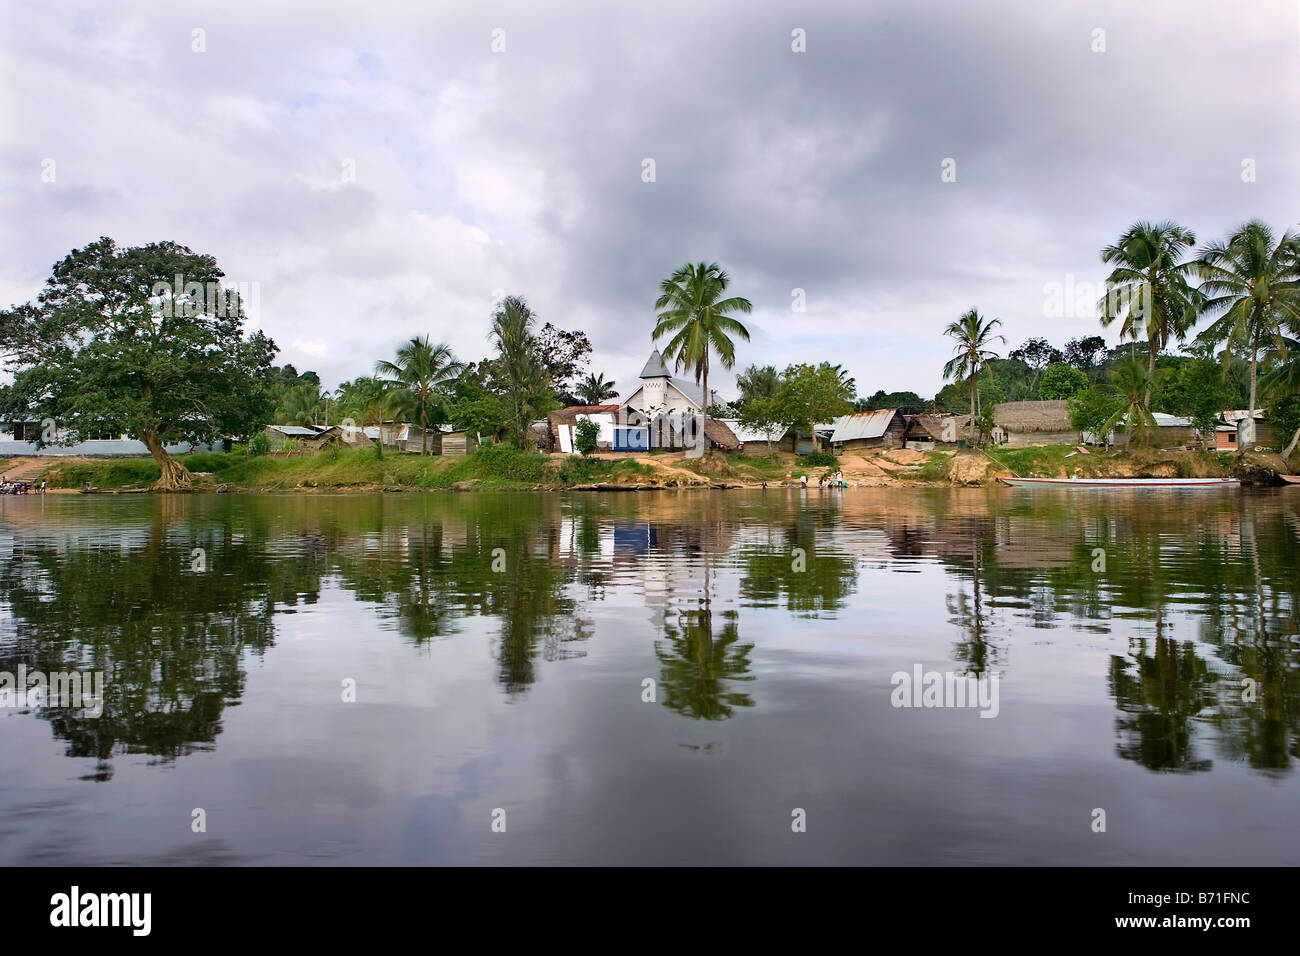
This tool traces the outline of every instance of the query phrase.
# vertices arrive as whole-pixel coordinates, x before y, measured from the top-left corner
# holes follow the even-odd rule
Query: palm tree
[[[282,424],[314,426],[321,403],[321,395],[318,386],[310,384],[300,384],[284,392],[275,413],[278,423]]]
[[[748,402],[754,400],[772,400],[779,390],[781,382],[780,374],[774,366],[770,365],[759,367],[752,365],[737,376],[736,383],[740,396],[739,403],[742,407]]]
[[[598,405],[610,398],[617,398],[620,394],[614,389],[615,381],[605,381],[603,374],[593,374],[586,376],[577,386],[575,390],[579,398],[587,405]]]
[[[1001,335],[993,336],[993,330],[1001,324],[999,319],[986,320],[973,308],[946,327],[944,334],[956,340],[955,355],[945,366],[943,372],[945,380],[967,380],[970,393],[970,429],[972,442],[979,412],[978,395],[978,377],[982,371],[992,380],[992,375],[988,361],[999,356],[987,348],[995,341],[1005,342],[1005,337]]]
[[[659,310],[652,338],[656,341],[665,336],[672,336],[662,351],[663,357],[674,361],[676,370],[687,366],[694,370],[696,382],[702,385],[703,424],[707,425],[709,400],[708,377],[711,352],[716,351],[723,369],[732,369],[735,359],[733,335],[749,342],[749,332],[733,313],[751,314],[752,302],[742,297],[723,297],[731,279],[717,263],[685,264],[661,283],[661,292],[654,307]]]
[[[1107,327],[1118,319],[1122,320],[1120,338],[1146,336],[1148,353],[1147,391],[1143,399],[1149,408],[1155,376],[1156,357],[1174,335],[1181,340],[1195,323],[1197,295],[1187,282],[1194,263],[1181,260],[1196,240],[1190,230],[1168,220],[1155,224],[1139,220],[1116,243],[1103,249],[1101,255],[1103,263],[1116,265],[1105,281],[1106,294],[1099,303],[1102,327]]]
[[[528,425],[535,414],[543,414],[553,406],[553,397],[548,399],[551,380],[538,354],[537,343],[532,331],[534,316],[526,302],[518,295],[504,298],[493,319],[490,336],[498,351],[497,363],[507,388],[506,402],[511,442],[520,448],[524,448]]]
[[[1098,436],[1109,436],[1114,429],[1121,425],[1130,436],[1130,444],[1146,444],[1157,424],[1149,408],[1147,396],[1151,393],[1151,379],[1152,371],[1149,365],[1145,366],[1140,359],[1134,356],[1120,362],[1111,372],[1111,383],[1117,391],[1120,403],[1117,409],[1099,429]]]
[[[398,349],[395,362],[381,360],[376,365],[376,376],[389,387],[396,404],[414,406],[418,411],[422,436],[422,454],[428,454],[427,443],[428,412],[431,403],[440,404],[444,395],[464,369],[464,364],[457,360],[449,347],[444,343],[434,344],[426,337],[414,337]]]
[[[1219,316],[1198,338],[1215,344],[1226,341],[1225,365],[1234,350],[1246,348],[1250,354],[1250,422],[1254,419],[1257,396],[1258,361],[1261,349],[1273,348],[1283,355],[1287,352],[1282,332],[1284,327],[1300,328],[1300,238],[1288,231],[1275,241],[1271,228],[1260,220],[1252,220],[1241,227],[1225,242],[1214,243],[1204,249],[1196,263],[1196,272],[1203,279],[1200,289],[1205,313]]]

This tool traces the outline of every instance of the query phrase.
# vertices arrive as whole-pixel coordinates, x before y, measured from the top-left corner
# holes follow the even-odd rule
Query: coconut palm
[[[603,403],[606,399],[617,398],[620,394],[614,389],[615,381],[605,381],[603,374],[593,374],[588,375],[580,381],[575,390],[579,398],[587,405],[598,405]]]
[[[426,337],[414,337],[399,348],[393,361],[381,360],[376,365],[376,377],[385,383],[396,407],[412,407],[417,410],[421,429],[422,454],[428,454],[427,435],[430,406],[442,406],[447,392],[464,369],[464,364],[456,359],[449,346],[442,343],[434,344]]]
[[[1197,308],[1197,294],[1188,281],[1194,267],[1192,261],[1184,261],[1185,254],[1195,244],[1195,236],[1190,230],[1170,221],[1155,223],[1140,221],[1131,226],[1116,243],[1103,249],[1101,255],[1103,263],[1115,265],[1105,282],[1105,294],[1099,303],[1102,327],[1109,327],[1115,320],[1121,320],[1120,338],[1146,338],[1148,354],[1147,390],[1143,401],[1149,408],[1157,354],[1166,347],[1171,337],[1183,339],[1195,323]]]
[[[973,308],[946,327],[944,334],[956,340],[954,357],[945,365],[943,372],[945,380],[959,381],[964,379],[968,383],[970,394],[970,429],[972,441],[979,413],[979,376],[982,371],[992,380],[992,373],[988,363],[998,355],[988,348],[995,341],[1005,342],[1005,336],[993,334],[993,330],[1001,324],[999,319],[986,320]]]
[[[554,406],[550,377],[539,356],[536,339],[533,333],[534,315],[525,301],[516,295],[504,298],[493,319],[490,336],[498,352],[496,363],[506,387],[505,404],[507,409],[508,431],[512,443],[520,448],[524,447],[529,422],[537,415],[543,415]]]
[[[716,352],[723,369],[732,369],[736,358],[732,336],[749,341],[749,331],[734,317],[736,313],[751,314],[753,305],[747,298],[724,296],[731,279],[717,263],[701,263],[683,265],[661,283],[661,292],[654,307],[659,310],[652,337],[656,341],[666,336],[672,336],[662,350],[663,357],[674,361],[676,369],[693,368],[696,382],[702,385],[702,412],[706,426],[710,401],[708,382],[711,352]]]
[[[743,408],[745,404],[753,400],[772,400],[779,390],[781,382],[780,372],[772,365],[760,367],[752,365],[737,376],[736,380],[737,388],[740,394],[739,404]]]
[[[1196,263],[1196,272],[1202,278],[1203,311],[1218,316],[1197,338],[1215,344],[1226,342],[1225,365],[1233,352],[1244,349],[1250,353],[1250,378],[1249,411],[1252,422],[1256,408],[1259,357],[1262,350],[1275,350],[1283,356],[1287,351],[1282,329],[1300,327],[1300,238],[1288,231],[1276,240],[1270,227],[1261,221],[1253,220],[1240,227],[1226,242],[1214,243],[1204,249]]]
[[[1117,394],[1119,404],[1116,410],[1099,429],[1098,436],[1109,436],[1116,427],[1123,427],[1130,437],[1130,444],[1144,445],[1148,442],[1156,423],[1148,404],[1147,397],[1151,392],[1151,368],[1135,356],[1122,361],[1112,370],[1110,382]]]

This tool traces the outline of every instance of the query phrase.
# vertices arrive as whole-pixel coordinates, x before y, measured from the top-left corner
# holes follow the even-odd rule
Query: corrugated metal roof
[[[759,429],[742,426],[738,419],[717,419],[724,423],[741,443],[764,442],[768,441],[768,435]],[[771,434],[771,441],[778,442],[783,438],[788,430],[788,426],[782,425],[773,426]]]
[[[1159,412],[1153,412],[1153,417],[1159,427],[1189,427],[1193,424],[1189,418],[1181,417]]]
[[[1230,410],[1225,410],[1219,413],[1220,420],[1226,423],[1235,423],[1251,416],[1248,409],[1232,409]],[[1265,413],[1262,409],[1256,408],[1254,417],[1257,420],[1263,419]]]
[[[836,419],[830,441],[834,443],[858,439],[872,439],[882,437],[898,411],[897,409],[880,409],[842,416]]]
[[[269,426],[288,437],[317,437],[320,433],[317,429],[309,427],[293,425],[278,425]]]

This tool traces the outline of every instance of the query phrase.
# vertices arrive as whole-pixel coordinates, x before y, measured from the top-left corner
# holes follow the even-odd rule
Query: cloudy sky
[[[104,234],[125,245],[170,239],[215,256],[232,282],[257,283],[257,321],[282,347],[281,360],[319,371],[327,386],[363,373],[415,333],[447,341],[465,359],[485,356],[490,309],[499,290],[525,295],[541,319],[590,333],[595,367],[626,388],[648,355],[658,281],[686,260],[717,259],[755,308],[738,364],[831,360],[848,366],[864,395],[881,388],[934,393],[950,350],[941,329],[970,306],[1003,320],[1010,348],[1035,335],[1056,343],[1099,330],[1089,306],[1103,273],[1097,251],[1137,218],[1177,219],[1208,241],[1252,215],[1285,229],[1300,220],[1300,11],[1295,0],[1028,0],[1024,2],[564,2],[307,3],[288,0],[105,3],[6,3],[0,13],[0,306],[33,298],[56,259]],[[1072,288],[1087,304],[1060,303],[1059,288]]]

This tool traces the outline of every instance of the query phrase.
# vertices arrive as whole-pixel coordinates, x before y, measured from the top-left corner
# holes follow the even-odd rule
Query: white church
[[[641,386],[620,403],[622,409],[637,412],[649,419],[653,419],[662,414],[681,414],[702,413],[704,409],[702,386],[690,380],[674,377],[667,368],[659,351],[655,348],[640,374]],[[710,404],[719,403],[717,393],[710,388],[711,398]]]

